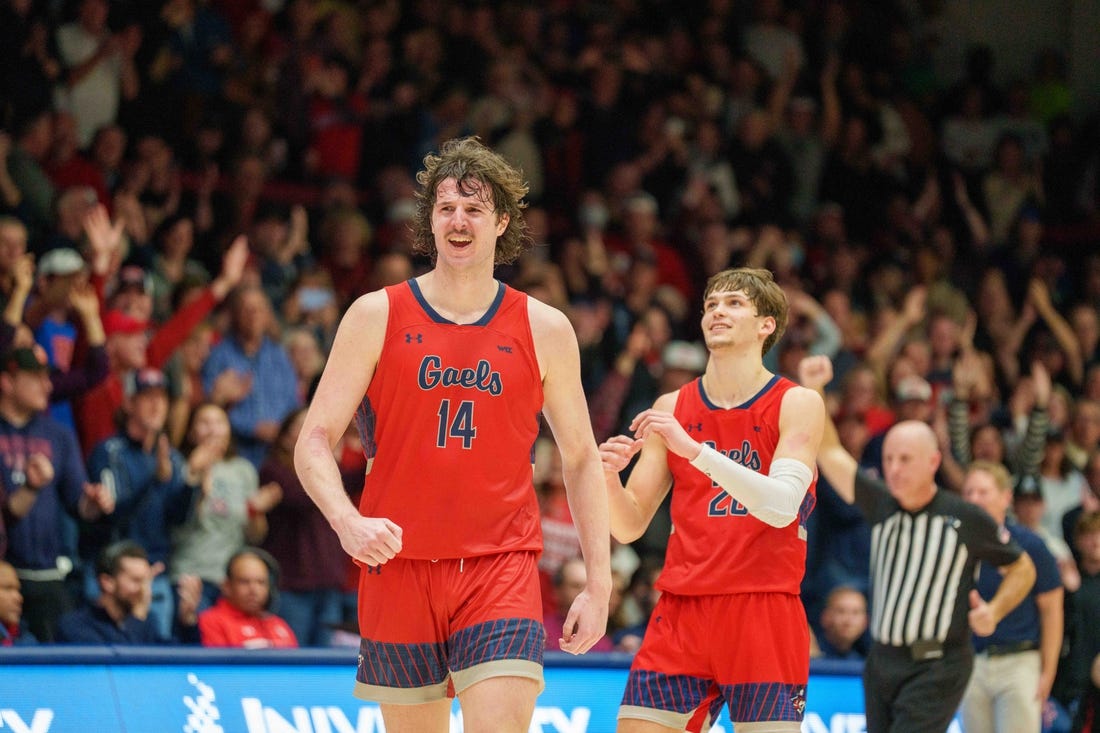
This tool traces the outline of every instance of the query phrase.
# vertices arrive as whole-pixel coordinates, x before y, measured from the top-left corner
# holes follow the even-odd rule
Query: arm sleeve
[[[705,444],[691,464],[708,476],[748,510],[750,514],[773,527],[785,527],[797,518],[803,498],[813,478],[813,471],[798,460],[787,458],[773,460],[768,475],[761,474],[734,461]]]

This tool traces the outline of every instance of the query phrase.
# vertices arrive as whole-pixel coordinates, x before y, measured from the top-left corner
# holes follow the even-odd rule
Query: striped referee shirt
[[[974,586],[976,565],[981,560],[997,566],[1008,565],[1017,559],[1023,551],[1013,540],[1002,541],[996,523],[985,511],[947,491],[939,490],[927,505],[915,512],[904,510],[891,495],[884,483],[865,475],[861,470],[855,480],[855,501],[871,527],[870,586],[871,636],[878,643],[893,646],[908,646],[918,641],[935,641],[948,644],[968,644],[971,637],[967,617],[969,609],[968,594]]]

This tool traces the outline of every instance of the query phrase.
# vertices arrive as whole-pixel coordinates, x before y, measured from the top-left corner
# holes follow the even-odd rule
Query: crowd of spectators
[[[0,352],[1,553],[21,584],[26,634],[51,642],[64,612],[103,593],[102,552],[124,539],[146,552],[156,638],[173,639],[181,605],[190,617],[218,603],[228,561],[245,545],[262,545],[282,569],[278,600],[301,644],[325,644],[347,620],[354,571],[294,476],[288,454],[341,313],[360,293],[415,276],[430,264],[410,251],[416,171],[424,154],[456,135],[478,135],[523,169],[530,185],[527,218],[535,247],[498,277],[564,310],[575,324],[597,440],[622,431],[635,413],[702,370],[706,356],[698,340],[699,297],[706,277],[730,265],[771,268],[791,299],[792,324],[766,363],[789,377],[806,354],[829,354],[836,368],[828,403],[847,449],[875,467],[884,431],[898,419],[926,419],[941,437],[943,487],[958,491],[970,460],[1002,461],[1015,477],[1019,520],[1043,533],[1066,584],[1070,662],[1059,696],[1067,702],[1085,686],[1093,639],[1071,621],[1097,605],[1097,558],[1082,559],[1100,502],[1100,116],[1075,101],[1058,50],[1042,51],[1031,74],[1000,83],[995,50],[975,45],[954,69],[938,64],[936,3],[596,0],[442,2],[427,0],[0,0]],[[848,656],[862,644],[836,638],[837,603],[867,590],[867,525],[822,481],[811,526],[805,603],[822,646]],[[614,549],[617,586],[608,643],[629,651],[644,625],[669,528],[666,516],[635,544]],[[542,563],[549,617],[578,550],[548,436],[535,469],[548,545]],[[337,450],[349,493],[361,490],[365,462],[353,427]],[[20,636],[7,611],[5,644]]]

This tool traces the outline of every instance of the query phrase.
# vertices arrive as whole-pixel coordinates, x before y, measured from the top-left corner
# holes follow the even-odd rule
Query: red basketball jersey
[[[753,516],[712,480],[683,458],[670,452],[667,459],[673,478],[671,513],[673,527],[658,584],[659,589],[683,595],[699,595],[762,592],[799,593],[806,557],[806,521],[816,501],[815,488],[812,484],[801,506],[798,518],[785,528],[775,528]],[[723,409],[708,401],[699,378],[680,388],[673,414],[693,438],[709,445],[747,468],[767,475],[779,437],[779,416],[783,395],[796,384],[777,375],[754,398],[735,408]]]
[[[364,516],[387,517],[403,528],[402,557],[410,559],[460,558],[509,551],[542,549],[538,506],[533,486],[532,459],[544,395],[529,321],[527,295],[501,284],[496,301],[476,324],[457,325],[441,317],[424,299],[415,280],[385,288],[390,302],[386,336],[376,370],[355,418],[367,457],[372,459],[359,508]]]

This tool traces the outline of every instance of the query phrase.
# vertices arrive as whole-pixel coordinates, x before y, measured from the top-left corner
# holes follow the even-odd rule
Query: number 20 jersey
[[[806,561],[806,523],[816,502],[815,485],[811,484],[802,502],[797,519],[784,528],[775,528],[751,515],[725,491],[685,459],[669,451],[668,463],[673,479],[671,511],[673,530],[668,543],[665,564],[657,582],[659,589],[683,595],[703,595],[760,592],[799,593]],[[796,384],[777,375],[754,397],[736,408],[724,409],[713,404],[705,394],[699,378],[680,388],[673,413],[692,438],[710,446],[740,464],[759,473],[768,474],[779,437],[779,415],[784,394]]]
[[[532,459],[543,399],[542,384],[529,321],[527,295],[500,283],[497,297],[479,322],[463,326],[444,319],[427,303],[414,280],[385,288],[390,303],[384,344],[366,395],[356,414],[357,427],[370,464],[359,508],[364,516],[389,518],[403,529],[401,556],[410,559],[457,558],[520,550],[541,550],[539,511],[533,487]]]

